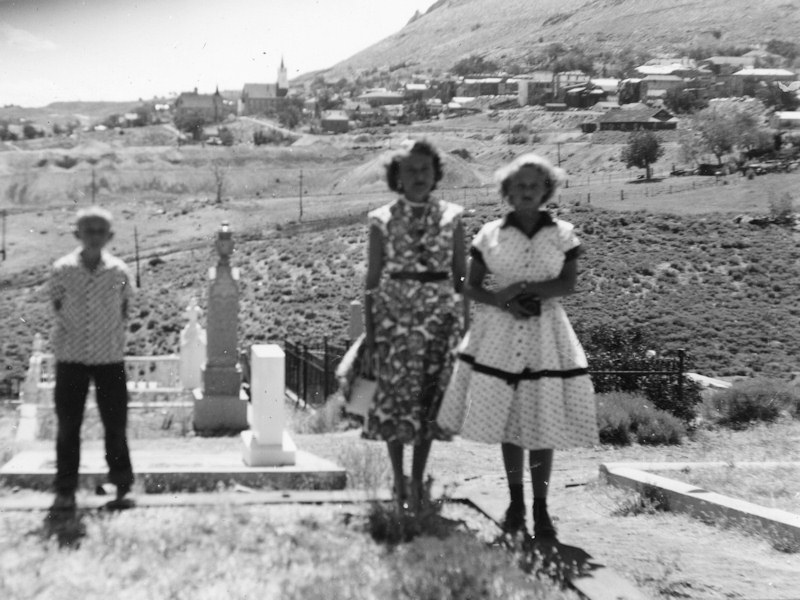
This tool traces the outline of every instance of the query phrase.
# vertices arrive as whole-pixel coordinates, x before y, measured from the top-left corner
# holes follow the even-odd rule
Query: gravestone
[[[194,389],[202,386],[202,370],[206,357],[206,350],[207,346],[205,330],[201,327],[198,321],[201,312],[196,298],[192,297],[185,313],[188,322],[181,332],[180,339],[180,377],[181,387],[185,389]]]
[[[276,344],[259,344],[251,346],[251,400],[248,406],[248,418],[250,429],[241,433],[243,444],[243,460],[249,466],[287,466],[296,464],[296,446],[286,430],[285,403],[285,356],[283,350]]]
[[[247,402],[241,398],[242,373],[238,361],[238,314],[239,310],[238,269],[230,267],[230,258],[234,250],[234,240],[228,223],[224,221],[217,235],[215,247],[219,257],[217,265],[209,270],[210,283],[208,301],[206,360],[202,370],[203,391],[195,390],[194,423],[195,430],[243,430],[247,428]]]

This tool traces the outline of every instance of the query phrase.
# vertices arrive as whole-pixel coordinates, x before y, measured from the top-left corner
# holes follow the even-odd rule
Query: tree
[[[191,134],[196,142],[203,138],[203,129],[207,123],[206,119],[199,113],[195,111],[179,111],[174,120],[175,126],[180,130]]]
[[[671,111],[676,114],[687,113],[692,113],[707,106],[707,102],[688,90],[684,89],[673,88],[668,90],[665,95],[664,102],[665,106]]]
[[[214,179],[214,185],[216,197],[215,198],[217,204],[221,204],[224,189],[227,183],[227,170],[221,160],[216,160],[212,162],[212,172]]]
[[[281,104],[277,110],[277,115],[279,123],[284,127],[289,129],[293,129],[301,123],[302,119],[302,100],[293,98],[288,101]]]
[[[226,127],[220,127],[218,131],[218,136],[223,146],[232,146],[235,141],[235,137],[232,131]]]
[[[714,155],[717,159],[718,165],[722,165],[722,157],[738,147],[746,149],[757,147],[763,143],[764,138],[763,131],[767,130],[764,121],[764,108],[760,101],[754,99],[750,101],[718,101],[711,106],[696,113],[690,123],[689,129],[695,132],[700,141],[700,146],[703,151]]]
[[[34,139],[40,136],[40,131],[30,123],[26,123],[23,127],[23,133],[24,139]],[[43,137],[43,132],[41,134]]]
[[[452,74],[463,76],[474,74],[493,73],[500,69],[498,64],[481,56],[474,54],[466,58],[460,60],[455,64],[451,70]]]
[[[644,168],[646,171],[646,179],[651,180],[651,165],[655,162],[663,155],[664,149],[655,133],[645,130],[641,130],[632,133],[629,137],[627,146],[622,150],[621,160],[625,162],[628,167]]]

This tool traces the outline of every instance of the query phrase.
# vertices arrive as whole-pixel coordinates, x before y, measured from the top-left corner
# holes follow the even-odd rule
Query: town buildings
[[[282,57],[278,71],[276,83],[246,83],[242,90],[238,108],[238,114],[247,116],[268,114],[273,111],[284,102],[289,90],[288,76]]]

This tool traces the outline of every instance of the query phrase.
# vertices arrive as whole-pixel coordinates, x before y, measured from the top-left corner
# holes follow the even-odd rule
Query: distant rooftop
[[[733,76],[750,77],[796,77],[796,73],[787,69],[775,68],[744,68],[732,74]]]

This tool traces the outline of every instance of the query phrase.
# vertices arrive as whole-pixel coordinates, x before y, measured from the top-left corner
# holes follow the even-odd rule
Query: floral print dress
[[[452,351],[460,337],[460,297],[455,293],[452,272],[454,232],[463,209],[457,205],[431,198],[423,216],[415,217],[409,204],[402,198],[369,213],[369,224],[382,232],[384,261],[381,281],[373,297],[373,310],[376,354],[378,358],[377,389],[375,401],[368,414],[363,437],[415,444],[428,439],[449,439],[436,423],[436,415],[452,369]]]

